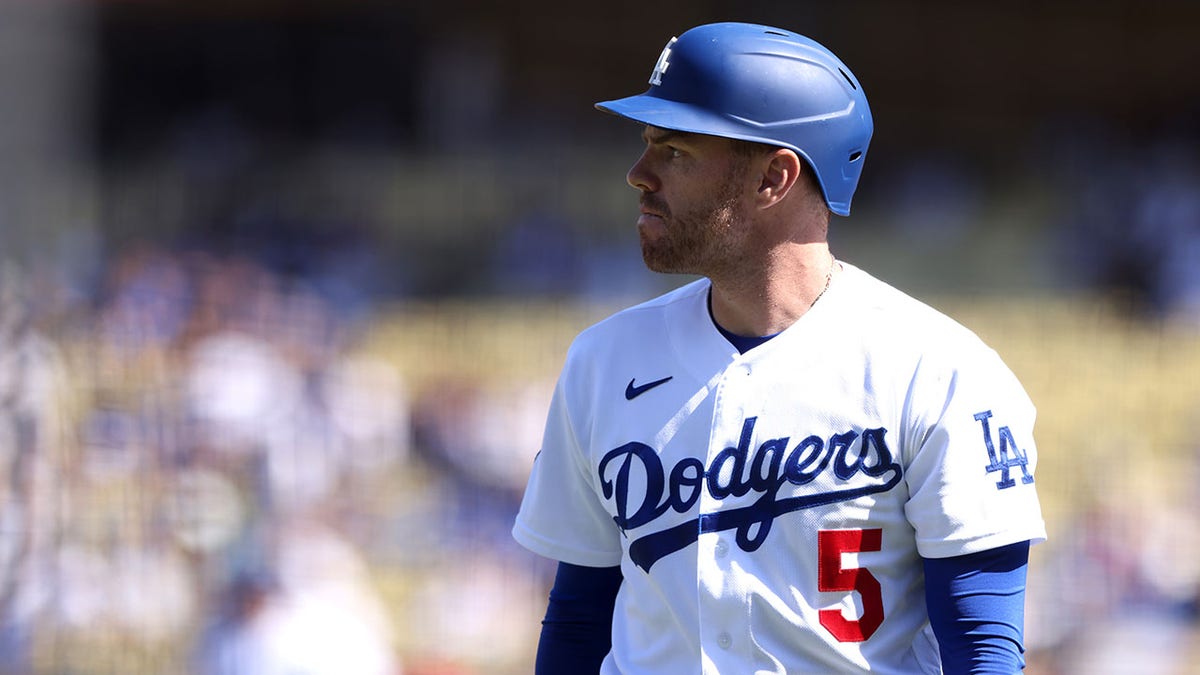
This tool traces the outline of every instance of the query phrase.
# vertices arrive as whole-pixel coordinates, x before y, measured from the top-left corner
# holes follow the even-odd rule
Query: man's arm
[[[1023,634],[1024,608],[1029,542],[1026,541],[968,555],[939,559],[925,558],[926,600],[931,623],[939,644],[944,673],[1001,674],[1008,675],[1020,672],[1025,667]]]
[[[536,675],[573,675],[585,673],[597,673],[603,660],[611,648],[611,632],[615,600],[623,578],[620,567],[586,567],[559,562],[554,585],[550,593],[536,656]]]

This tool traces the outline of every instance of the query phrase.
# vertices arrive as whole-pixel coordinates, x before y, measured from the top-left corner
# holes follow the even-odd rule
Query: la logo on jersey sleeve
[[[998,446],[993,438],[989,421],[993,415],[991,409],[974,414],[974,419],[980,423],[989,460],[985,470],[989,473],[999,472],[1000,480],[996,482],[997,489],[1007,489],[1016,486],[1016,481],[1011,477],[1010,470],[1018,467],[1022,473],[1021,484],[1031,484],[1035,481],[1028,469],[1028,454],[1018,446],[1009,427],[1001,426],[997,429],[999,440]]]

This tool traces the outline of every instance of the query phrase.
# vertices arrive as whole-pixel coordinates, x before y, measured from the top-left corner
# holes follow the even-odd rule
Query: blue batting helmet
[[[667,129],[725,137],[790,148],[804,158],[814,171],[831,212],[847,216],[873,130],[873,121],[863,89],[851,72],[832,52],[810,38],[782,29],[743,23],[717,23],[694,27],[669,42],[660,55],[649,80],[650,88],[642,94],[596,104],[596,108],[648,125]]]

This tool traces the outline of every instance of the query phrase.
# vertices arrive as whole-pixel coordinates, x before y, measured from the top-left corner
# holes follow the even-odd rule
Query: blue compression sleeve
[[[536,675],[574,675],[580,673],[597,673],[604,658],[611,648],[611,631],[615,600],[623,577],[619,566],[599,568],[579,566],[560,562],[544,619],[537,651],[535,670]]]
[[[939,643],[943,669],[945,673],[998,674],[1011,675],[1024,669],[1023,620],[1029,541],[967,555],[943,559],[924,559],[927,607],[932,627]]]

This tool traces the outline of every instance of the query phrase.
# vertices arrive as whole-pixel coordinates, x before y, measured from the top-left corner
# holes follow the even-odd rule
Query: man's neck
[[[836,272],[837,265],[826,243],[820,242],[773,251],[757,269],[709,277],[712,282],[712,311],[715,321],[727,331],[744,336],[765,336],[781,332],[805,314],[824,293]]]

